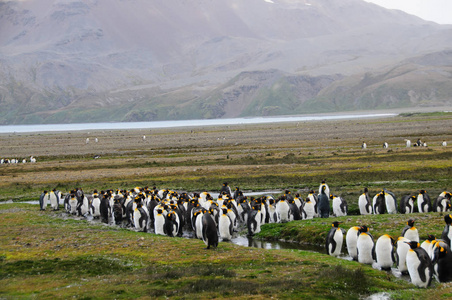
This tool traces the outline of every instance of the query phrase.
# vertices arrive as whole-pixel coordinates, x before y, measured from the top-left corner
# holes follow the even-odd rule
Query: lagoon
[[[395,113],[380,113],[378,114],[348,114],[326,115],[313,115],[291,116],[258,117],[242,118],[209,119],[195,120],[154,121],[150,122],[122,122],[100,123],[82,123],[60,124],[17,125],[10,125],[0,126],[0,133],[25,133],[48,132],[63,132],[72,131],[95,130],[117,130],[140,129],[150,129],[165,128],[186,127],[207,126],[230,125],[257,124],[269,123],[290,122],[319,121],[320,120],[342,120],[366,118],[389,117],[399,115]]]

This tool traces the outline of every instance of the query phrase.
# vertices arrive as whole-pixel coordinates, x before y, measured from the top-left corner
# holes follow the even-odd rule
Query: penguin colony
[[[350,257],[358,262],[371,265],[376,263],[381,270],[389,271],[394,267],[403,274],[409,275],[412,283],[418,287],[427,288],[431,283],[433,277],[439,282],[448,282],[452,281],[452,254],[451,250],[452,224],[452,215],[448,214],[444,218],[446,224],[441,235],[441,239],[436,239],[434,235],[429,234],[427,239],[420,244],[418,229],[414,226],[415,220],[409,219],[401,232],[401,236],[395,239],[387,234],[384,234],[375,241],[370,232],[368,227],[364,225],[351,227],[346,231],[338,226],[341,223],[336,221],[332,223],[332,227],[328,232],[325,245],[328,254],[336,257],[340,256],[345,235],[345,246]]]
[[[249,236],[259,233],[262,224],[271,223],[282,223],[294,220],[311,219],[318,216],[317,205],[318,194],[311,190],[305,201],[299,194],[293,195],[287,189],[282,196],[275,198],[269,194],[258,198],[245,196],[238,186],[233,193],[226,182],[221,189],[217,200],[207,192],[189,194],[185,192],[179,193],[168,189],[144,188],[137,187],[131,190],[112,190],[100,191],[94,190],[92,194],[85,194],[81,188],[75,189],[64,195],[59,190],[43,191],[40,197],[40,209],[44,210],[50,205],[52,210],[58,210],[60,203],[64,204],[64,210],[70,215],[98,218],[105,223],[134,228],[136,230],[170,236],[182,236],[185,231],[192,232],[196,238],[203,239],[208,248],[217,246],[220,240],[226,241],[231,240],[234,234],[242,229],[246,229]],[[328,211],[324,217],[329,217],[330,199],[333,203],[333,213],[337,216],[347,215],[347,206],[345,200],[335,195],[326,196],[325,191],[329,193],[328,187],[324,181],[319,188],[323,194]]]
[[[36,163],[36,159],[34,156],[30,156],[30,158],[29,159],[25,158],[21,159],[15,158],[11,159],[7,158],[1,158],[0,160],[0,164],[4,164],[6,165],[10,164],[27,163],[27,162]]]
[[[59,190],[45,191],[40,196],[40,209],[45,210],[49,204],[53,210],[58,210],[62,200],[66,212],[73,215],[97,218],[106,223],[135,228],[135,230],[146,232],[153,230],[155,234],[171,236],[182,236],[185,231],[191,231],[196,238],[203,240],[208,248],[217,247],[220,240],[227,241],[232,239],[234,233],[242,226],[246,228],[250,236],[260,232],[260,225],[267,223],[280,223],[317,217],[328,218],[331,212],[335,216],[347,216],[347,203],[343,198],[330,194],[330,190],[324,179],[320,185],[317,193],[312,189],[304,200],[298,193],[294,197],[287,189],[281,197],[264,196],[257,198],[244,196],[238,187],[233,193],[225,182],[216,200],[207,192],[189,194],[185,192],[180,193],[167,189],[147,188],[135,188],[131,190],[108,190],[99,192],[95,189],[92,194],[85,194],[81,188],[74,189],[64,196]],[[382,270],[390,270],[395,265],[402,274],[409,274],[414,285],[421,287],[429,287],[433,276],[440,282],[452,281],[452,255],[451,251],[452,229],[452,215],[446,215],[445,220],[446,224],[440,240],[431,235],[420,246],[418,232],[414,225],[414,220],[410,219],[397,240],[386,234],[382,236],[375,242],[367,226],[353,226],[347,232],[339,226],[340,222],[334,222],[326,240],[326,250],[328,254],[336,257],[341,255],[344,237],[348,253],[352,259],[365,264],[377,263]],[[442,192],[432,204],[430,198],[424,189],[416,195],[403,196],[399,209],[403,213],[436,211],[441,212],[450,211],[452,193]],[[358,199],[360,214],[397,213],[397,200],[393,193],[384,189],[371,199],[367,187]]]

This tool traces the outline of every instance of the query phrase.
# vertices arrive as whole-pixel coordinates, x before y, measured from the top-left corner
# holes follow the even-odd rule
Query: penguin
[[[114,197],[113,211],[113,215],[114,219],[116,225],[120,225],[122,224],[123,216],[123,207],[122,202],[123,198],[120,196],[118,195]]]
[[[364,191],[359,197],[358,202],[360,213],[362,215],[367,215],[372,214],[372,209],[371,200],[368,192],[368,188],[366,187],[365,186]]]
[[[416,200],[416,196],[414,196],[406,195],[402,197],[400,203],[400,213],[403,214],[409,214],[414,212],[414,201]]]
[[[321,185],[321,189],[319,194],[318,197],[318,212],[321,218],[327,218],[329,217],[330,209],[329,197],[328,196],[327,191],[329,191],[329,187],[328,189],[326,183],[325,185]]]
[[[450,248],[447,244],[443,242],[438,242],[435,246],[433,253],[432,263],[435,277],[439,282],[448,282],[452,281],[452,253]]]
[[[406,145],[407,148],[411,147],[411,140],[407,139],[405,139]]]
[[[290,207],[286,200],[284,196],[282,196],[277,200],[279,200],[276,204],[277,222],[280,223],[284,223],[290,221],[291,216],[291,212]]]
[[[154,230],[155,234],[162,235],[166,235],[165,233],[165,229],[166,217],[164,216],[162,208],[157,208],[156,211],[157,213],[154,218]]]
[[[306,198],[306,201],[304,207],[303,206],[304,215],[303,219],[313,219],[315,215],[315,207],[314,203],[309,199],[311,198]]]
[[[248,236],[252,236],[257,233],[259,233],[261,229],[260,228],[261,224],[260,223],[260,216],[259,207],[254,205],[251,209],[248,214],[247,221]]]
[[[218,242],[219,240],[216,223],[210,213],[206,212],[202,215],[202,239],[206,245],[208,247],[205,249],[210,249],[211,246],[215,248],[218,246]]]
[[[359,226],[353,226],[347,231],[346,238],[346,245],[348,253],[351,258],[356,261],[358,259],[357,250],[357,242],[359,231]]]
[[[411,242],[406,242],[410,247],[407,253],[406,260],[407,267],[410,278],[412,283],[418,287],[427,288],[431,283],[433,272],[433,267],[432,262],[426,251],[420,247],[419,243],[415,241],[409,241]]]
[[[361,149],[367,149],[367,145],[363,140],[361,147]]]
[[[164,233],[168,236],[170,237],[174,237],[178,235],[179,231],[179,219],[177,213],[174,211],[169,211],[165,218],[165,222],[163,226]]]
[[[195,218],[195,235],[198,239],[202,239],[202,229],[203,229],[202,225],[203,215],[208,212],[204,209],[202,209],[194,213],[196,214]]]
[[[420,213],[424,213],[432,211],[432,207],[431,200],[429,196],[425,190],[420,190],[418,195],[417,198],[418,210]]]
[[[109,222],[109,209],[110,211],[109,204],[109,200],[110,195],[107,193],[103,194],[101,191],[101,196],[100,198],[101,200],[99,208],[100,214],[101,222],[108,224]]]
[[[147,232],[147,226],[149,217],[147,212],[145,211],[141,202],[139,202],[134,210],[134,218],[133,216],[134,222],[134,226],[138,231]]]
[[[228,208],[223,208],[222,207],[221,212],[219,219],[218,228],[220,236],[223,241],[229,241],[232,239],[233,231],[233,227],[232,222],[228,214],[227,209]]]
[[[397,202],[395,194],[385,189],[383,191],[384,193],[386,209],[388,213],[389,214],[396,214],[397,212]]]
[[[386,142],[383,143],[383,148],[386,149],[389,147],[388,143]]]
[[[406,243],[410,242],[407,238],[403,237],[399,237],[396,243],[397,247],[396,252],[396,260],[397,268],[401,273],[403,275],[408,275],[408,269],[406,263],[406,259],[408,251],[411,247]]]
[[[452,194],[448,192],[442,192],[435,200],[432,206],[432,210],[436,212],[446,212],[451,210],[451,204],[450,199],[451,201]]]
[[[299,212],[300,212],[300,218],[301,216],[301,212],[305,202],[304,203],[304,199],[300,196],[301,195],[297,193],[294,198],[294,201],[297,207]]]
[[[445,215],[444,219],[446,224],[444,228],[442,233],[441,238],[449,247],[451,247],[452,233],[452,215],[450,214],[446,215]]]
[[[69,214],[75,215],[77,212],[77,199],[74,190],[74,193],[71,193],[69,197],[69,199],[67,205],[67,209]]]
[[[364,226],[360,226],[359,233],[357,240],[357,250],[358,262],[365,264],[369,264],[372,265],[374,261],[375,257],[375,248],[374,241],[372,236],[369,232],[369,230],[367,226],[363,225]]]
[[[433,258],[432,255],[432,251],[433,247],[432,245],[435,241],[436,239],[434,235],[429,234],[427,239],[423,242],[422,241],[421,247],[426,251],[429,256],[429,257]]]
[[[224,182],[220,190],[219,194],[222,195],[224,194],[230,196],[228,197],[232,197],[232,193],[231,189],[228,184],[228,182]]]
[[[415,222],[414,219],[409,219],[407,222],[407,224],[402,231],[401,237],[402,236],[410,240],[410,241],[414,241],[419,242],[419,236],[418,231],[414,225]]]
[[[59,210],[59,191],[58,191],[55,189],[53,189],[53,190],[49,192],[49,199],[51,206],[51,207],[54,211]]]
[[[44,190],[40,196],[39,202],[40,204],[40,210],[43,211],[45,210],[48,204],[49,200],[49,195],[48,191]]]
[[[301,220],[301,216],[299,208],[295,202],[294,198],[292,196],[291,199],[288,199],[286,200],[290,208],[290,215],[293,216],[293,220]]]
[[[388,234],[384,234],[378,238],[375,245],[375,249],[376,261],[382,270],[389,271],[392,267],[395,261],[394,256],[394,239],[390,236]]]
[[[94,218],[99,218],[100,216],[100,207],[101,201],[97,192],[95,189],[92,195],[92,198],[90,206],[90,213],[93,217]]]
[[[306,198],[306,202],[308,199],[313,203],[314,207],[314,217],[317,217],[318,215],[318,199],[317,195],[314,190],[310,190],[310,191],[307,197]]]
[[[326,250],[327,254],[332,256],[337,257],[341,254],[345,230],[341,228],[339,228],[339,224],[343,222],[341,222],[336,221],[332,223],[332,227],[329,231],[327,235],[326,242],[325,247],[326,245]]]
[[[373,213],[376,214],[384,214],[385,210],[385,201],[384,192],[380,192],[373,197],[372,203]]]
[[[348,210],[348,206],[346,201],[341,197],[331,195],[330,198],[332,201],[333,213],[336,217],[345,216],[347,215]]]

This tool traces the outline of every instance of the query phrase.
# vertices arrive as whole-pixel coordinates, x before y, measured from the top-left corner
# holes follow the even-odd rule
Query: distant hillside
[[[438,25],[395,10],[388,10],[361,0],[214,0],[130,0],[41,0],[37,1],[0,1],[0,124],[118,121],[133,121],[260,116],[362,109],[421,106],[450,105],[452,26]]]

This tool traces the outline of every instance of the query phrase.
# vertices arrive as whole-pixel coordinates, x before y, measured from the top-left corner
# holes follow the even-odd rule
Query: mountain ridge
[[[381,107],[386,108],[408,105],[451,105],[448,87],[452,27],[428,22],[396,10],[388,10],[360,0],[276,0],[222,1],[200,0],[149,1],[141,0],[124,1],[116,0],[42,0],[38,1],[0,1],[0,102],[3,108],[0,114],[0,124],[112,121],[142,121],[185,118],[213,118],[313,112],[333,110]],[[408,82],[400,88],[390,86],[379,96],[369,96],[371,87],[359,91],[361,76],[379,77],[375,75],[389,68],[397,68],[411,59],[415,69],[422,73],[428,65],[443,75],[435,77],[429,93],[410,88],[417,80],[414,69],[400,82]],[[410,91],[424,100],[406,102],[406,95]],[[382,105],[371,105],[362,98],[380,101]],[[385,89],[383,83],[374,88]]]

